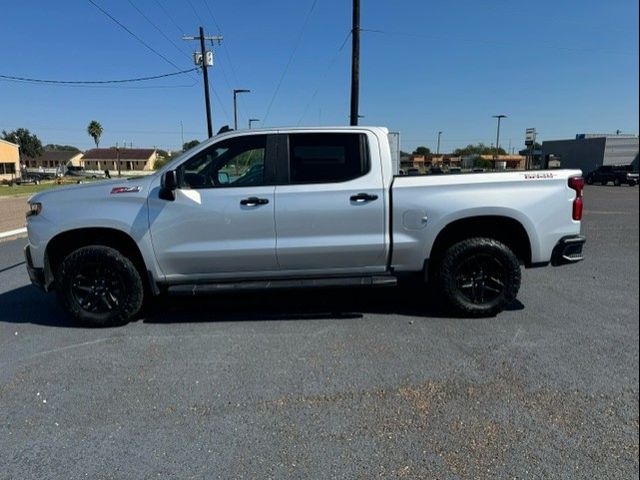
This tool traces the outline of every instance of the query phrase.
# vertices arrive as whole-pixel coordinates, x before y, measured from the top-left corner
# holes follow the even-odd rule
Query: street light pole
[[[496,143],[494,161],[497,161],[499,152],[499,143],[500,129],[501,119],[503,118],[507,118],[507,115],[501,114],[497,115],[492,115],[494,116],[492,117],[497,119],[497,130]],[[494,163],[494,167],[495,169],[495,165]]]
[[[437,155],[439,155],[440,145],[441,134],[444,132],[440,131],[438,132],[437,147]]]
[[[250,118],[248,121],[248,128],[251,129],[252,127],[252,123],[260,121],[259,119],[254,118]]]
[[[242,93],[250,93],[250,89],[234,89],[233,91],[233,95],[234,117],[234,130],[238,130],[238,125],[237,106],[237,94]]]

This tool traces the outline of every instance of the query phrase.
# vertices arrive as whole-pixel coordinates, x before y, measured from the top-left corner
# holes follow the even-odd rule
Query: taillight
[[[576,191],[576,197],[573,203],[573,207],[572,216],[573,220],[579,221],[582,219],[583,211],[583,198],[584,178],[580,176],[576,177],[570,177],[568,180],[568,186],[572,189]]]

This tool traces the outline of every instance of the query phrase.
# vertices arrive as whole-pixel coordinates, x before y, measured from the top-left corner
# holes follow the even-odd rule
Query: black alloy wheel
[[[482,237],[473,237],[458,242],[445,251],[437,271],[438,286],[443,295],[443,299],[453,312],[469,317],[494,316],[515,300],[520,287],[521,277],[520,264],[517,257],[509,247],[494,239]]]
[[[68,312],[78,321],[89,326],[112,326],[126,324],[141,310],[144,298],[144,286],[141,275],[132,261],[119,251],[110,247],[99,245],[89,245],[73,251],[65,258],[57,269],[55,286],[59,299]]]
[[[482,253],[478,253],[469,257],[460,264],[455,272],[455,276],[457,288],[461,295],[465,297],[470,303],[480,305],[493,302],[501,295],[503,294],[506,282],[507,270],[500,260],[494,256]]]
[[[124,290],[124,282],[120,274],[113,270],[105,268],[102,264],[88,263],[81,266],[72,279],[71,284],[71,293],[74,299],[82,309],[88,312],[102,314],[110,312],[119,307],[123,300]]]

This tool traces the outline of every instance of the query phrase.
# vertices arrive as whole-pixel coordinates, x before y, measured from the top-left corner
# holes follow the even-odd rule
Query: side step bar
[[[310,279],[283,279],[234,282],[229,282],[198,284],[187,284],[173,285],[169,286],[167,290],[169,294],[180,295],[191,295],[206,294],[218,292],[241,291],[253,291],[277,289],[312,288],[345,287],[365,286],[388,287],[397,285],[397,278],[393,276],[367,276],[363,277],[314,278]]]

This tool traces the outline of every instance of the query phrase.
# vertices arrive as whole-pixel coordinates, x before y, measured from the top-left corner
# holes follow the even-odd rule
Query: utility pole
[[[182,145],[184,145],[184,132],[183,123],[181,119],[180,123],[181,131],[181,135]]]
[[[495,153],[494,160],[496,161],[498,160],[499,150],[499,145],[500,127],[501,119],[503,118],[507,118],[507,115],[500,114],[498,115],[492,115],[494,116],[492,117],[497,119],[497,135],[496,140]],[[495,165],[494,163],[494,167],[495,169]]]
[[[121,177],[120,155],[120,150],[118,145],[116,142],[116,157],[117,167],[118,177]],[[126,149],[126,145],[125,143],[125,147]]]
[[[250,93],[251,90],[247,89],[234,89],[233,92],[233,96],[234,118],[234,130],[238,130],[238,125],[237,106],[237,94],[242,93]]]
[[[437,145],[437,150],[436,154],[439,155],[440,146],[441,134],[444,132],[440,131],[438,132]]]
[[[260,121],[259,119],[254,118],[250,118],[248,121],[248,128],[251,129],[252,127],[252,123]]]
[[[213,137],[212,119],[210,103],[209,85],[208,78],[208,66],[213,66],[213,54],[208,55],[205,49],[205,40],[216,41],[219,43],[223,40],[223,36],[205,36],[203,27],[199,26],[199,36],[183,36],[183,40],[199,40],[200,44],[200,57],[196,54],[194,54],[194,60],[196,65],[202,65],[205,99],[205,104],[207,120],[207,129],[209,138]]]
[[[353,21],[351,34],[352,36],[352,61],[351,84],[350,126],[358,126],[359,94],[359,74],[360,52],[360,0],[353,0]]]

